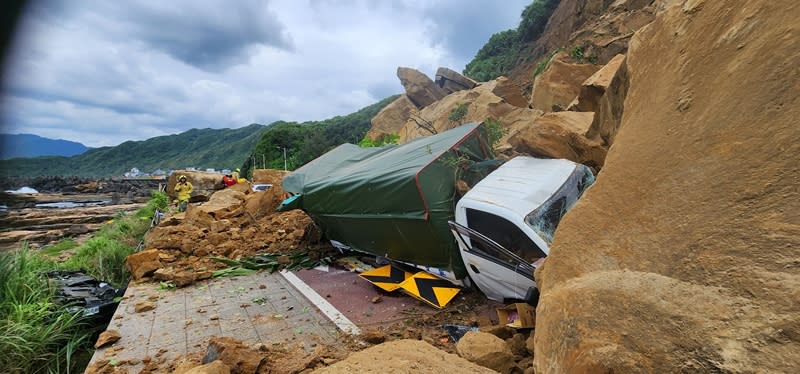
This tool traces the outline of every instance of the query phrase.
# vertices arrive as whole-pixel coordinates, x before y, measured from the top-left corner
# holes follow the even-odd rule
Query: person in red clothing
[[[237,183],[237,181],[229,174],[227,174],[223,176],[222,180],[226,187],[229,187]]]

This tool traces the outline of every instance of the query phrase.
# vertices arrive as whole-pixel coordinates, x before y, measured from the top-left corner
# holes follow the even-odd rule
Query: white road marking
[[[321,312],[335,324],[338,328],[346,333],[353,335],[359,335],[361,332],[358,326],[351,321],[320,295],[293,273],[283,270],[279,273],[312,303],[319,308]]]

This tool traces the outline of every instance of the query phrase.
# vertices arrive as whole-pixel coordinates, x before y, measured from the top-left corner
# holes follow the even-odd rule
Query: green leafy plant
[[[495,119],[489,118],[484,121],[483,124],[487,132],[490,141],[493,148],[497,146],[501,138],[506,135],[507,131],[501,121]]]
[[[448,118],[452,124],[456,125],[460,125],[465,118],[468,111],[468,103],[460,103],[449,113]]]
[[[70,238],[66,238],[61,240],[54,244],[43,247],[38,251],[41,253],[50,256],[56,256],[67,250],[69,250],[78,247],[79,245],[74,239]]]
[[[522,41],[531,41],[536,39],[541,35],[545,28],[551,15],[558,5],[561,0],[533,0],[523,11],[521,15],[521,19],[517,29],[518,34]]]
[[[571,50],[570,54],[574,59],[580,63],[582,63],[584,59],[584,47],[575,47]]]
[[[377,147],[390,144],[397,144],[400,138],[399,134],[385,134],[377,139],[373,140],[365,136],[358,144],[359,146],[364,148],[373,147]]]
[[[0,336],[0,365],[4,372],[15,373],[56,372],[82,371],[80,366],[86,364],[75,360],[75,351],[88,349],[90,336],[94,331],[83,324],[81,312],[68,312],[65,307],[52,303],[53,290],[50,286],[44,272],[55,267],[53,262],[39,257],[24,245],[17,252],[0,252],[0,328],[3,332]]]
[[[534,71],[532,78],[533,80],[537,76],[545,71],[556,54],[562,51],[564,48],[559,48],[552,51],[547,57],[543,59],[538,63],[536,68]]]

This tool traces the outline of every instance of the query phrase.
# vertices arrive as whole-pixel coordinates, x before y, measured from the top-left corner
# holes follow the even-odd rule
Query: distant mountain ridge
[[[135,167],[144,172],[151,172],[157,169],[166,170],[192,167],[221,169],[240,167],[259,140],[262,132],[268,127],[257,123],[251,125],[236,129],[192,129],[179,134],[155,137],[142,141],[127,141],[116,146],[95,148],[78,155],[70,157],[56,156],[46,156],[31,158],[19,158],[8,160],[0,160],[0,176],[7,177],[66,176],[101,177],[120,176]]]
[[[91,148],[77,142],[60,139],[53,139],[31,134],[0,134],[0,159],[4,160],[19,157],[58,156],[71,156],[78,155],[85,152]]]

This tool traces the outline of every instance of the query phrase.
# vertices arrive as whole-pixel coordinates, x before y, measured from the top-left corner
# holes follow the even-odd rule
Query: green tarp
[[[457,166],[493,158],[484,127],[474,123],[457,127],[442,133],[413,140],[405,144],[370,148],[363,148],[350,144],[343,144],[284,177],[283,190],[303,195],[295,202],[317,222],[328,239],[335,240],[355,249],[392,259],[454,272],[460,278],[466,275],[456,244],[447,224],[448,220],[454,220],[454,199]]]

